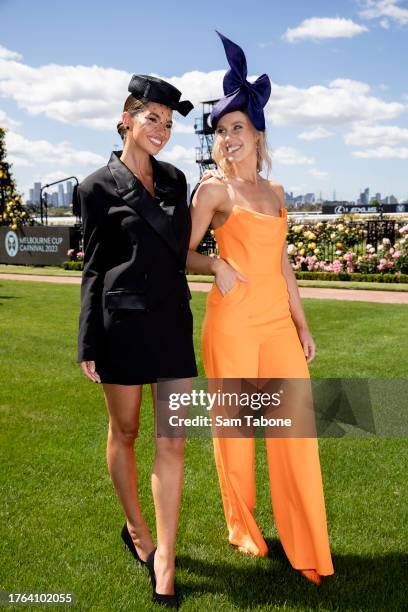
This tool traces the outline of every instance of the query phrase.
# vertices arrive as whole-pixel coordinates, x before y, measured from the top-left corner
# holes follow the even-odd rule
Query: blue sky
[[[297,194],[312,191],[331,199],[334,188],[338,199],[356,199],[360,189],[369,186],[372,193],[395,194],[401,201],[408,198],[407,164],[408,160],[408,86],[403,67],[407,56],[408,2],[401,0],[352,0],[267,2],[263,0],[250,3],[239,0],[216,3],[123,1],[117,4],[100,1],[57,3],[46,0],[0,0],[0,123],[8,128],[7,143],[19,189],[25,193],[34,180],[49,181],[73,174],[81,178],[105,163],[114,145],[120,145],[115,129],[132,72],[153,73],[171,81],[197,105],[188,118],[177,120],[173,136],[161,157],[181,167],[194,184],[199,173],[193,157],[198,141],[191,128],[195,117],[200,115],[200,99],[220,95],[226,63],[221,43],[213,30],[218,29],[244,48],[251,77],[266,72],[272,80],[272,95],[266,110],[269,143],[274,161],[272,177]]]

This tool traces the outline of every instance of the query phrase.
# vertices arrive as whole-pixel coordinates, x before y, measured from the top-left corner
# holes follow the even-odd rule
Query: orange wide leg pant
[[[267,437],[266,443],[272,505],[275,525],[283,547],[291,565],[296,569],[314,569],[321,575],[329,575],[334,573],[329,544],[317,438],[275,438]],[[210,295],[203,330],[203,352],[207,378],[286,378],[309,379],[309,373],[302,347],[293,322],[287,317],[282,325],[274,325],[267,334],[263,324],[259,336],[253,327],[246,336],[245,329],[233,325],[231,311],[233,302],[241,301],[243,307],[248,289],[247,285],[241,284],[220,300],[216,287]],[[254,517],[256,499],[255,474],[255,440],[251,438],[214,437],[213,441],[215,458],[230,543],[253,555],[267,556],[268,548]],[[222,310],[218,308],[222,300]]]

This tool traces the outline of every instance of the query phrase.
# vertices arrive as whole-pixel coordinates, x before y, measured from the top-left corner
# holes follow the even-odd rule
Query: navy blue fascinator
[[[252,123],[257,130],[261,131],[265,131],[265,119],[263,109],[269,99],[271,91],[271,86],[269,77],[265,74],[261,75],[254,83],[250,83],[247,79],[247,63],[243,50],[236,44],[217,31],[216,32],[221,38],[230,68],[226,73],[223,80],[224,97],[217,102],[214,106],[211,115],[211,124],[214,129],[220,118],[226,114],[238,110],[246,111]]]

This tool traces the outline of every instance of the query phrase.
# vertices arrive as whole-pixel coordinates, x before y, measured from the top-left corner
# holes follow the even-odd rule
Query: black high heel
[[[152,588],[152,598],[153,602],[161,605],[166,607],[178,609],[179,605],[178,596],[175,587],[175,595],[170,595],[160,594],[156,592],[156,578],[154,570],[154,560],[155,554],[157,549],[154,549],[148,556],[146,561],[146,565],[149,571]]]
[[[139,555],[136,549],[133,541],[128,529],[126,521],[121,531],[121,536],[123,541],[125,545],[129,550],[132,554],[137,562],[141,564],[143,567],[147,567],[147,562],[142,560]]]

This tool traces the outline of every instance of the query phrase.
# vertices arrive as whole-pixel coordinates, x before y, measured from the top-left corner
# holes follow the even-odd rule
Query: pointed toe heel
[[[179,603],[178,596],[176,590],[174,595],[170,595],[160,594],[156,592],[156,578],[154,570],[154,559],[156,551],[156,547],[148,556],[146,561],[146,565],[149,572],[151,582],[152,590],[152,602],[162,606],[175,609],[179,609]]]
[[[153,602],[162,606],[170,608],[177,609],[179,608],[179,604],[177,594],[173,595],[166,595],[155,593],[154,591],[152,600]]]
[[[141,559],[137,551],[128,529],[126,521],[121,531],[121,537],[124,543],[124,547],[128,549],[131,553],[135,559],[141,566],[146,567],[146,562]]]

